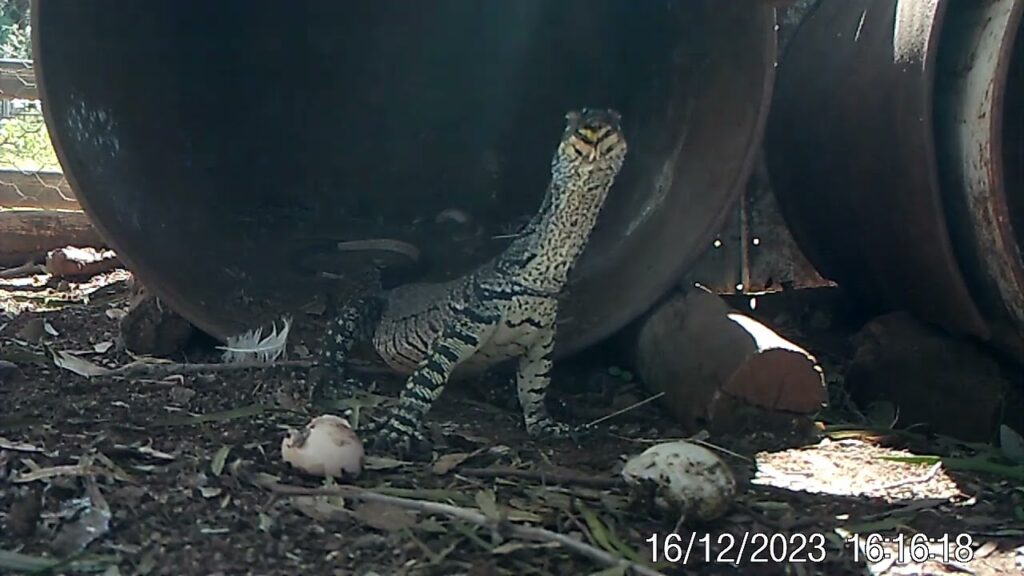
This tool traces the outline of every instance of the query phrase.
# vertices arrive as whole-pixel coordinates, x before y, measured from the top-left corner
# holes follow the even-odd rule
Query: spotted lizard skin
[[[544,406],[549,383],[559,302],[573,265],[585,247],[609,190],[625,159],[627,145],[615,110],[584,110],[567,113],[565,130],[552,160],[550,183],[539,211],[502,254],[467,275],[446,283],[406,285],[350,302],[328,326],[317,358],[325,376],[319,387],[350,393],[358,383],[346,377],[346,360],[357,342],[372,342],[374,349],[392,369],[409,375],[397,407],[381,427],[371,433],[374,448],[405,453],[422,440],[422,421],[452,375],[478,371],[507,360],[518,359],[517,390],[527,431],[534,436],[560,436],[570,431],[569,427],[552,419]]]

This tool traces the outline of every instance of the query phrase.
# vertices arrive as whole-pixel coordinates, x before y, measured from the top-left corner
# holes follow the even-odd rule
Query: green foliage
[[[59,171],[60,167],[48,135],[42,116],[38,114],[27,113],[8,118],[0,119],[0,169],[15,169],[23,171],[51,170]]]
[[[29,0],[0,0],[0,57],[9,58],[31,59],[30,23],[29,12]]]
[[[28,172],[43,170],[59,171],[60,167],[52,147],[38,103],[15,103],[14,116],[0,119],[0,170],[17,170]],[[0,0],[0,58],[31,59],[31,37],[29,12],[30,0]]]

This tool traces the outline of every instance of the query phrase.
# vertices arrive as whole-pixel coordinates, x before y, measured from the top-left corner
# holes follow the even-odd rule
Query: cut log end
[[[821,409],[828,399],[821,369],[806,350],[779,335],[763,324],[730,308],[721,298],[701,290],[694,290],[685,295],[678,295],[668,300],[643,320],[636,342],[635,355],[638,372],[645,383],[655,391],[665,393],[666,406],[690,431],[704,427],[729,428],[738,421],[734,416],[742,406],[783,415],[784,419],[812,414]]]

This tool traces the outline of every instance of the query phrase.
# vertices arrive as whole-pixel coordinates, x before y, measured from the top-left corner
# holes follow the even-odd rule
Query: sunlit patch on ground
[[[907,451],[873,445],[863,441],[854,439],[834,441],[827,439],[814,446],[777,452],[762,452],[756,456],[757,470],[753,483],[813,493],[880,498],[892,502],[921,499],[935,499],[952,500],[966,498],[949,475],[938,465],[907,463],[901,459],[911,459],[915,456]]]
[[[19,377],[0,380],[0,567],[9,551],[45,566],[52,564],[60,532],[80,525],[67,508],[87,495],[90,474],[110,511],[110,522],[85,549],[86,556],[115,572],[174,576],[208,574],[358,574],[511,576],[596,573],[602,566],[562,547],[507,538],[497,541],[493,531],[445,517],[308,497],[274,497],[245,479],[253,473],[271,475],[290,485],[314,488],[320,483],[295,473],[279,457],[285,429],[304,426],[313,415],[304,404],[306,368],[206,373],[184,372],[166,377],[86,377],[55,365],[50,351],[73,351],[97,365],[114,369],[138,360],[124,349],[118,323],[131,298],[126,272],[120,270],[80,283],[40,276],[0,282],[0,359],[16,366]],[[439,454],[433,463],[408,463],[385,458],[369,460],[358,486],[477,510],[481,495],[492,495],[511,521],[534,524],[616,554],[648,559],[658,551],[662,574],[824,575],[972,573],[977,576],[1022,573],[1024,534],[1024,490],[1004,477],[934,465],[935,455],[915,463],[893,460],[913,456],[907,451],[883,447],[868,438],[819,441],[805,448],[782,450],[803,440],[765,430],[710,437],[739,480],[738,498],[726,516],[708,524],[677,523],[677,517],[658,517],[631,501],[619,474],[625,459],[658,442],[688,436],[655,401],[602,421],[596,434],[580,442],[535,442],[524,435],[509,375],[494,374],[450,388],[430,419]],[[614,375],[603,357],[557,365],[553,406],[577,424],[600,419],[651,395],[638,381]],[[782,561],[733,563],[741,541],[754,535],[774,543]],[[686,565],[668,560],[667,537],[676,531],[680,542],[703,539],[698,558]],[[179,363],[218,362],[221,353],[201,342],[171,359]],[[308,334],[293,331],[289,354],[309,354],[318,327],[307,323]],[[929,553],[944,534],[949,536],[945,561],[911,562],[926,549]],[[959,564],[953,546],[963,533],[971,536],[973,561]],[[379,394],[395,395],[403,381],[375,374]],[[812,550],[792,547],[819,536],[823,561],[805,561]],[[921,449],[947,454],[923,436]],[[904,534],[903,559],[891,539]],[[566,483],[551,481],[555,472],[578,480]],[[864,537],[856,549],[849,544],[855,533]],[[867,542],[873,532],[890,540]]]
[[[904,450],[875,445],[858,439],[824,440],[816,445],[773,452],[761,452],[756,455],[756,472],[752,484],[808,493],[880,500],[891,505],[888,510],[856,518],[841,512],[835,513],[836,534],[845,544],[847,554],[866,565],[867,572],[875,575],[1024,574],[1024,546],[999,541],[1002,537],[1024,535],[1024,531],[1002,527],[999,522],[977,509],[978,502],[971,494],[977,486],[962,487],[941,465]]]

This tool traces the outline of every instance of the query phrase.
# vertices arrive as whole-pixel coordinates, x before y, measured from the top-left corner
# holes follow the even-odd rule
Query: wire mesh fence
[[[63,174],[45,125],[30,54],[28,3],[17,0],[0,0],[0,209],[23,208],[48,209],[77,209],[78,205]]]

